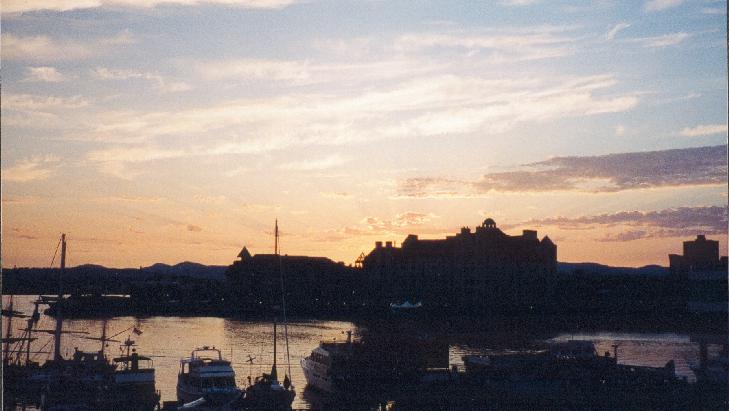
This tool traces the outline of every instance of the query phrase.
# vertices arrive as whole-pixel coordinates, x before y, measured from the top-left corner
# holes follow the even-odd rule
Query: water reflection
[[[462,357],[467,354],[488,354],[535,349],[540,342],[576,339],[593,341],[599,353],[612,352],[617,344],[618,360],[623,364],[662,367],[670,360],[675,360],[677,375],[685,377],[691,382],[696,380],[691,368],[699,363],[699,347],[692,335],[674,332],[618,333],[609,330],[577,333],[562,329],[551,329],[504,320],[426,322],[413,320],[396,322],[380,321],[356,323],[344,321],[314,320],[306,321],[297,320],[290,323],[288,329],[291,379],[298,392],[293,404],[294,408],[310,408],[320,401],[318,393],[303,390],[306,382],[298,361],[307,355],[323,340],[344,340],[349,329],[356,334],[397,332],[431,335],[446,341],[449,365],[463,367]],[[273,360],[273,326],[271,321],[232,319],[209,317],[152,317],[148,318],[117,317],[107,320],[108,335],[120,334],[115,338],[122,341],[128,336],[137,341],[139,354],[151,356],[156,364],[157,387],[161,392],[163,401],[176,400],[175,388],[180,359],[189,355],[193,348],[204,345],[218,347],[231,360],[240,386],[245,386],[249,375],[255,377],[269,371]],[[62,347],[65,355],[71,355],[75,347],[84,350],[99,350],[99,341],[85,340],[82,335],[65,335]],[[77,320],[64,321],[64,329],[86,331],[91,336],[100,336],[103,320]],[[280,374],[289,371],[283,339],[283,327],[279,327],[278,365]],[[31,312],[34,296],[15,296],[16,310]],[[33,351],[50,351],[51,343],[43,347],[48,338],[42,334]],[[108,343],[105,348],[110,356],[119,354],[119,343]],[[52,329],[54,320],[43,315],[39,328]],[[131,334],[133,325],[142,330],[142,335]],[[35,354],[36,359],[42,362],[47,354]],[[18,320],[12,328],[21,329],[24,324]],[[719,350],[714,346],[710,346],[710,354]],[[3,318],[3,333],[7,325],[7,319]]]

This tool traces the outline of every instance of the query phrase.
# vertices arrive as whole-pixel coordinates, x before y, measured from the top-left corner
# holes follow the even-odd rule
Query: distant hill
[[[185,261],[172,266],[164,263],[156,263],[151,266],[142,268],[142,271],[150,273],[160,274],[170,276],[180,276],[200,279],[219,280],[223,280],[225,272],[229,266],[219,266],[213,265],[209,266],[198,263]]]
[[[668,275],[668,268],[657,265],[649,265],[637,268],[633,267],[616,267],[587,262],[581,263],[558,262],[558,272],[565,274],[580,272],[587,275],[610,276],[618,276],[622,275],[650,277],[658,277]]]
[[[186,261],[173,265],[157,263],[147,267],[135,268],[109,268],[93,264],[87,264],[67,268],[64,278],[64,289],[68,292],[128,293],[130,284],[137,282],[163,279],[177,281],[224,281],[227,266],[209,265]],[[4,268],[2,272],[2,284],[4,293],[32,294],[39,293],[56,293],[58,288],[58,268],[20,268],[10,269]],[[655,265],[650,265],[638,268],[626,267],[615,267],[594,263],[579,263],[559,262],[558,273],[591,276],[605,276],[660,277],[668,274],[668,268]]]
[[[63,287],[65,292],[127,293],[130,285],[136,282],[163,279],[169,280],[198,281],[223,281],[227,266],[211,266],[190,262],[185,262],[170,266],[161,262],[148,267],[134,268],[108,268],[100,265],[88,264],[67,268],[64,274]],[[59,268],[34,268],[3,268],[2,273],[3,292],[20,294],[53,293],[57,292]]]

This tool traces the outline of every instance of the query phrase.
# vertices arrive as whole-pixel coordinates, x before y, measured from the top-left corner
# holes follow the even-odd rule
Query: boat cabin
[[[190,358],[181,360],[179,378],[185,384],[203,389],[213,388],[236,387],[235,374],[231,366],[229,361],[223,359],[220,350],[206,346],[193,350]]]

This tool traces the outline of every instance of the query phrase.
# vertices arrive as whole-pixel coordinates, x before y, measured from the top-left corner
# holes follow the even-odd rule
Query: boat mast
[[[7,311],[7,315],[8,321],[7,326],[3,360],[4,364],[8,364],[10,353],[9,355],[9,350],[10,340],[12,336],[12,319],[14,315],[13,308],[13,295],[10,295],[9,303]]]
[[[39,321],[40,315],[38,309],[39,302],[37,299],[34,303],[34,310],[32,316],[28,319],[27,330],[27,334],[28,340],[26,350],[26,364],[30,364],[30,355],[31,347],[30,347],[32,339],[32,329],[35,324]]]
[[[291,364],[289,351],[288,334],[288,326],[286,310],[286,303],[285,294],[284,279],[282,267],[282,261],[279,248],[279,233],[278,226],[276,218],[275,227],[275,252],[278,258],[280,279],[281,289],[282,303],[282,307],[284,320],[284,332],[286,344],[287,368],[289,378],[291,375]]]
[[[62,359],[61,354],[62,315],[61,314],[61,308],[63,296],[62,283],[62,278],[65,270],[66,248],[65,234],[62,234],[61,239],[61,266],[58,278],[58,295],[55,308],[56,308],[56,322],[54,344],[54,361],[58,361]]]
[[[273,342],[274,340],[273,349],[273,363],[271,373],[271,378],[273,381],[277,381],[277,363],[276,359],[277,355],[277,337],[276,320],[274,317],[273,328]]]

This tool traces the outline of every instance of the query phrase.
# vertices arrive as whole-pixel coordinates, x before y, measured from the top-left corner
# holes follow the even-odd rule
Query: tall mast
[[[105,345],[107,340],[106,336],[107,332],[107,319],[104,319],[103,321],[102,334],[100,340],[101,338],[101,348],[100,353],[101,357],[103,357],[105,348]]]
[[[8,318],[6,334],[6,340],[4,350],[4,355],[3,360],[5,364],[7,364],[10,356],[9,352],[10,340],[12,336],[12,319],[14,314],[13,311],[13,295],[10,295],[7,318]]]
[[[276,379],[277,381],[277,360],[276,362],[277,354],[277,337],[276,320],[274,317],[273,328],[273,342],[274,340],[273,349],[274,347],[273,354],[273,363],[271,373],[271,379],[275,381]]]
[[[66,247],[65,234],[62,234],[61,239],[61,267],[58,279],[58,294],[56,304],[56,321],[54,345],[54,361],[58,361],[61,360],[61,346],[62,324],[61,306],[63,297],[62,278],[65,271]]]
[[[279,240],[279,232],[278,228],[277,219],[275,221],[275,246],[274,253],[275,255],[279,255],[279,248],[278,244]]]
[[[275,248],[278,259],[281,290],[282,304],[283,315],[284,321],[284,332],[286,344],[287,368],[289,377],[291,374],[291,365],[289,348],[288,339],[288,326],[286,310],[285,288],[284,285],[284,276],[282,268],[282,261],[280,253],[279,234],[277,220],[276,218],[275,229]]]
[[[37,299],[34,303],[34,310],[32,316],[28,319],[27,328],[27,335],[28,339],[26,351],[26,364],[30,363],[30,347],[32,339],[32,330],[33,326],[37,323],[40,317],[38,309],[39,302]]]

